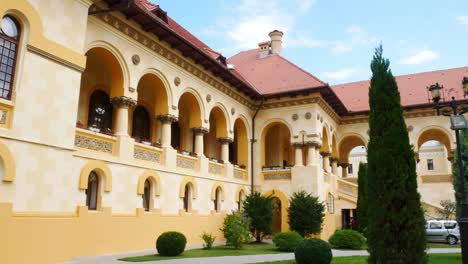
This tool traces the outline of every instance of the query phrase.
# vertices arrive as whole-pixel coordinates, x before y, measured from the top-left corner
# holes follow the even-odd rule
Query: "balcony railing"
[[[422,183],[452,183],[453,179],[451,174],[430,174],[426,175],[420,175],[421,179],[422,179]]]
[[[197,167],[198,160],[197,158],[182,154],[177,153],[176,165],[177,167],[189,170],[197,170],[198,166]]]
[[[238,168],[234,167],[233,170],[233,175],[235,179],[246,180],[247,180],[247,173],[246,169]]]
[[[162,149],[144,144],[139,143],[135,143],[134,148],[134,158],[137,160],[147,161],[150,162],[161,163],[161,158],[163,154],[163,153]]]
[[[209,174],[218,175],[223,175],[224,170],[226,165],[218,163],[217,162],[209,161],[208,168],[208,172]]]
[[[278,169],[264,168],[262,172],[264,180],[291,180],[291,168],[280,168]]]
[[[115,137],[79,128],[77,127],[75,137],[75,146],[80,149],[84,149],[90,151],[98,152],[113,155],[116,143],[116,139]]]

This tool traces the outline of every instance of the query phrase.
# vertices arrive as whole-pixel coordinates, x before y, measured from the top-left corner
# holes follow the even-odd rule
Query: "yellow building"
[[[357,184],[347,173],[351,150],[358,146],[366,146],[368,139],[367,82],[330,86],[282,57],[282,32],[272,31],[269,39],[253,50],[242,52],[228,59],[210,48],[170,18],[164,10],[144,0],[136,0],[128,6],[116,0],[2,0],[0,7],[1,22],[0,51],[0,263],[62,263],[74,257],[152,249],[157,235],[168,230],[183,231],[191,245],[200,244],[202,231],[212,232],[220,238],[219,228],[227,212],[238,209],[244,198],[253,188],[266,195],[273,194],[278,205],[276,231],[288,229],[287,209],[289,196],[295,191],[304,190],[317,196],[327,204],[327,213],[321,237],[325,239],[346,220],[342,213],[356,208]],[[460,87],[462,78],[468,75],[468,67],[398,77],[410,138],[419,159],[418,182],[424,204],[433,209],[438,207],[438,200],[453,198],[449,160],[453,157],[454,137],[447,117],[438,117],[427,103],[426,85],[438,82],[449,87]],[[420,147],[427,141],[439,141],[435,151]],[[423,169],[431,156],[434,163],[433,171]]]

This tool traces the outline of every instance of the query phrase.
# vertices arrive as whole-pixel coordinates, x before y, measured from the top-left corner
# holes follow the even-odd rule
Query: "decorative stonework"
[[[421,175],[422,183],[452,183],[452,176],[448,174],[446,175]]]
[[[200,66],[195,64],[183,56],[179,55],[176,51],[163,46],[159,41],[154,41],[155,37],[150,37],[150,35],[144,34],[128,24],[125,21],[107,13],[102,14],[97,14],[96,17],[125,35],[138,42],[144,46],[150,49],[154,52],[170,61],[220,91],[226,94],[235,100],[243,104],[252,109],[254,109],[255,105],[251,99],[243,96],[232,88],[225,85],[222,80],[206,73]]]
[[[209,132],[210,131],[206,128],[202,127],[194,127],[196,128],[192,128],[193,133],[197,135],[198,134],[208,134]]]
[[[233,172],[234,178],[242,180],[245,179],[245,172],[244,170],[234,169],[234,174]]]
[[[213,97],[209,94],[206,95],[206,100],[208,103],[211,102],[212,98]]]
[[[75,138],[75,146],[81,148],[87,149],[95,151],[103,152],[112,154],[113,150],[113,144],[110,142],[104,140],[100,140],[96,138],[87,137],[80,135],[76,135]]]
[[[310,120],[312,116],[313,115],[309,112],[308,111],[305,115],[305,119],[308,120]]]
[[[208,172],[211,174],[221,175],[222,173],[222,171],[223,167],[221,166],[210,163],[209,164]]]
[[[293,113],[292,118],[293,121],[297,121],[299,118],[298,114],[294,114]]]
[[[4,125],[5,124],[6,124],[7,119],[8,111],[4,109],[1,109],[0,112],[0,124]]]
[[[175,86],[179,86],[181,83],[181,79],[179,77],[175,77],[174,82]]]
[[[135,54],[135,55],[132,56],[132,62],[134,65],[138,65],[140,62],[140,58],[139,56]]]
[[[322,145],[320,142],[316,141],[308,141],[310,142],[305,142],[306,145],[314,147],[318,149],[319,149],[323,146]]]
[[[196,161],[194,160],[189,159],[178,156],[176,162],[177,167],[187,169],[194,170],[196,167]]]
[[[231,114],[234,115],[236,111],[235,108],[231,108]]]
[[[161,157],[160,153],[153,151],[143,149],[139,148],[135,148],[134,151],[134,158],[136,159],[148,161],[153,162],[160,163],[160,159]]]
[[[228,144],[233,142],[233,139],[231,138],[225,137],[223,138],[218,138],[218,142],[220,142],[222,144]]]
[[[164,115],[159,115],[157,116],[157,120],[161,121],[163,123],[171,123],[179,121],[177,117],[173,115],[166,114]]]
[[[277,172],[269,173],[264,173],[264,180],[291,180],[291,171],[275,171]]]
[[[323,158],[328,157],[331,155],[331,152],[325,151],[319,153],[323,156],[321,157],[325,157]]]
[[[130,107],[135,106],[137,102],[133,99],[129,97],[123,96],[119,96],[121,97],[115,97],[111,99],[111,103],[117,107]]]

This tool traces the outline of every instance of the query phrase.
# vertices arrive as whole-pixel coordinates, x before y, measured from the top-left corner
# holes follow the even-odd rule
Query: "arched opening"
[[[89,127],[96,131],[96,132],[107,131],[111,130],[112,126],[113,118],[113,107],[110,101],[110,99],[107,93],[101,90],[95,90],[92,94],[90,98],[88,114],[88,119]]]
[[[244,122],[240,117],[235,121],[234,128],[234,136],[233,141],[230,145],[230,162],[235,165],[239,165],[239,166],[244,168],[248,167],[248,134],[246,126]]]
[[[164,115],[168,114],[168,98],[165,86],[161,79],[153,74],[145,74],[139,81],[137,89],[138,93],[137,107],[133,110],[132,135],[137,142],[142,141],[152,143],[160,143],[161,139],[161,130],[162,126],[161,122],[156,120],[157,115]],[[133,136],[135,130],[140,131],[140,133]],[[136,117],[139,120],[135,120]],[[137,125],[136,128],[133,126]]]
[[[423,144],[429,141],[437,141],[443,146],[444,146],[447,153],[446,158],[451,160],[453,157],[450,137],[447,133],[440,129],[434,128],[430,129],[427,129],[422,133],[418,136],[417,143],[418,151],[419,153]]]
[[[100,47],[89,50],[86,54],[86,68],[82,75],[81,81],[78,113],[77,120],[77,127],[88,128],[95,126],[97,121],[96,118],[103,118],[99,115],[105,114],[108,120],[105,126],[105,129],[112,129],[111,125],[109,128],[109,124],[112,125],[112,106],[110,104],[110,98],[119,96],[123,96],[123,71],[116,57],[109,51],[103,48]],[[93,95],[99,95],[101,104],[97,106],[92,103]],[[103,113],[101,110],[107,110]],[[99,89],[99,93],[95,91]],[[95,113],[90,112],[95,111]]]
[[[194,137],[193,128],[200,128],[202,123],[201,116],[201,110],[198,102],[196,98],[192,93],[186,92],[180,98],[178,105],[179,112],[178,123],[177,125],[173,125],[172,138],[174,138],[173,143],[173,147],[181,151],[194,152]]]
[[[283,123],[276,122],[271,124],[264,129],[262,134],[263,162],[264,167],[269,168],[279,168],[290,167],[294,165],[294,152],[293,148],[291,144],[291,137],[289,128]]]
[[[144,185],[144,189],[142,197],[143,203],[143,207],[145,210],[146,211],[150,211],[151,208],[153,208],[153,203],[152,196],[153,198],[152,191],[152,185],[153,185],[149,179],[146,179]]]
[[[133,112],[132,129],[132,137],[138,142],[151,142],[151,124],[152,124],[150,116],[147,110],[143,106],[139,105],[140,106],[137,106]]]
[[[209,133],[205,134],[204,143],[204,153],[206,157],[217,160],[222,160],[221,153],[221,143],[218,141],[222,138],[227,138],[227,129],[226,118],[223,111],[219,107],[215,107],[211,110],[209,120],[210,124],[210,128]]]
[[[358,136],[354,135],[350,135],[343,138],[340,143],[338,148],[339,154],[339,162],[342,167],[341,176],[344,177],[357,177],[358,173],[359,165],[360,162],[367,163],[367,153],[366,144],[362,138]]]
[[[2,18],[0,32],[0,98],[10,100],[11,98],[14,83],[15,75],[15,68],[16,68],[18,52],[21,35],[21,29],[16,19],[11,16],[7,15]]]
[[[187,183],[184,188],[184,197],[182,198],[183,200],[183,207],[185,211],[186,212],[190,212],[192,209],[192,202],[191,204],[193,197],[193,187],[191,183]]]
[[[449,160],[448,152],[445,146],[442,142],[435,140],[429,140],[423,143],[422,143],[419,149],[417,157],[418,161],[417,167],[417,171],[418,175],[428,175],[433,174],[435,175],[452,174],[451,162]]]
[[[221,187],[217,187],[215,193],[215,198],[213,202],[214,202],[214,209],[216,212],[220,212],[221,210],[221,204],[222,196],[221,198],[222,192],[222,191]]]
[[[242,211],[243,203],[245,200],[245,194],[243,190],[239,191],[237,199],[237,204],[239,212],[241,209]]]
[[[282,204],[280,199],[276,197],[272,197],[273,211],[273,216],[272,233],[275,234],[282,231]]]
[[[100,196],[100,188],[99,177],[94,171],[89,174],[88,179],[87,188],[85,192],[86,194],[86,205],[88,208],[88,210],[97,210],[98,208],[98,204],[100,199],[99,194]]]

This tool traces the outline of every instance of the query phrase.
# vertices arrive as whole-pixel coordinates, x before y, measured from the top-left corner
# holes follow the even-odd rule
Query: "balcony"
[[[246,169],[235,167],[233,169],[233,176],[235,179],[244,180],[248,180],[247,173]]]
[[[291,167],[264,167],[262,171],[264,181],[275,180],[291,180]]]
[[[209,161],[208,168],[208,173],[213,175],[222,176],[224,175],[225,165],[217,162],[211,161]]]
[[[190,170],[195,171],[193,170],[198,170],[198,158],[183,154],[179,153],[177,155],[176,162],[176,166],[183,169]]]
[[[77,128],[75,136],[75,142],[74,144],[76,148],[83,150],[102,153],[113,155],[115,154],[116,139],[114,136],[106,135],[101,133],[95,132],[90,131],[85,129]]]
[[[161,162],[163,154],[163,150],[159,148],[153,146],[149,146],[145,144],[137,143],[135,143],[134,148],[134,157],[137,161],[138,160],[157,163],[161,165]]]

